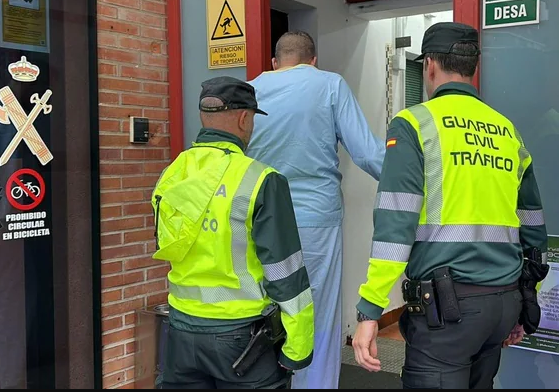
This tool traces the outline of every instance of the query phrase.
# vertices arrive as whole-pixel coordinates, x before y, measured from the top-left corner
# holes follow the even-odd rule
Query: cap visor
[[[420,55],[413,60],[414,61],[416,61],[423,60],[425,56],[425,54],[422,54]]]
[[[267,116],[268,114],[265,112],[259,109],[255,109],[255,111],[258,115],[259,114]]]

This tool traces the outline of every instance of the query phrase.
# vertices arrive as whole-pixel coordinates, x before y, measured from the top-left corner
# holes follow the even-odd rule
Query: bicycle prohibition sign
[[[45,192],[45,182],[39,173],[31,169],[20,169],[10,176],[6,185],[6,196],[11,205],[15,208],[22,211],[26,211],[34,209],[41,203],[44,198]],[[25,203],[26,200],[30,200],[30,203]]]

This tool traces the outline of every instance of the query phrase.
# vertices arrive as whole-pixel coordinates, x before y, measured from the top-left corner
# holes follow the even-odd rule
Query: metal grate
[[[405,342],[397,340],[378,337],[377,340],[377,344],[380,362],[381,360],[382,371],[391,373],[400,374],[403,364],[404,366],[405,350]],[[342,362],[351,365],[359,366],[355,360],[353,348],[350,346],[344,346],[342,350]]]

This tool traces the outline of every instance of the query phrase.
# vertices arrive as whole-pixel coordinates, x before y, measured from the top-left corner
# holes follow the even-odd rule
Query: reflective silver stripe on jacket
[[[177,298],[198,300],[204,303],[213,303],[236,300],[260,300],[266,297],[262,285],[255,282],[247,267],[247,232],[246,221],[248,217],[251,196],[261,175],[268,167],[254,160],[248,168],[233,198],[230,216],[230,226],[232,234],[232,247],[231,252],[234,271],[240,282],[240,289],[221,287],[190,287],[178,286],[169,282],[169,292]]]
[[[545,224],[543,210],[529,210],[517,209],[517,215],[519,219],[522,226],[540,226]]]
[[[429,110],[423,105],[417,105],[408,109],[419,123],[420,131],[423,142],[424,168],[426,192],[425,198],[426,216],[426,224],[436,224],[441,222],[441,215],[443,203],[443,196],[442,192],[443,180],[443,165],[439,134],[433,117]]]
[[[403,262],[407,262],[411,253],[412,246],[403,244],[375,241],[372,243],[371,258],[376,259],[391,261]]]
[[[302,251],[299,250],[295,253],[284,260],[280,262],[271,264],[263,264],[264,274],[267,280],[271,282],[281,280],[286,278],[298,271],[304,266],[303,262],[303,258]]]
[[[285,313],[290,316],[293,317],[300,313],[303,310],[312,303],[312,296],[311,289],[310,287],[292,299],[287,301],[277,302],[281,309],[282,313]]]
[[[379,192],[377,195],[376,208],[380,209],[396,211],[401,211],[419,213],[421,212],[423,201],[423,196],[410,193],[398,192]]]
[[[503,226],[475,225],[419,225],[416,234],[416,241],[423,242],[484,242],[507,243],[519,243],[519,232],[518,228]]]

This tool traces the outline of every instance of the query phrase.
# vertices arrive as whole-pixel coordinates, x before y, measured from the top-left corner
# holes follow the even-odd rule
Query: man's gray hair
[[[204,97],[200,102],[201,106],[209,108],[215,108],[220,107],[224,105],[224,102],[218,98],[214,97]]]
[[[296,60],[299,62],[308,61],[312,60],[316,55],[316,47],[313,38],[308,33],[301,31],[286,32],[281,36],[276,45],[275,52],[275,56],[278,62],[288,58]]]

